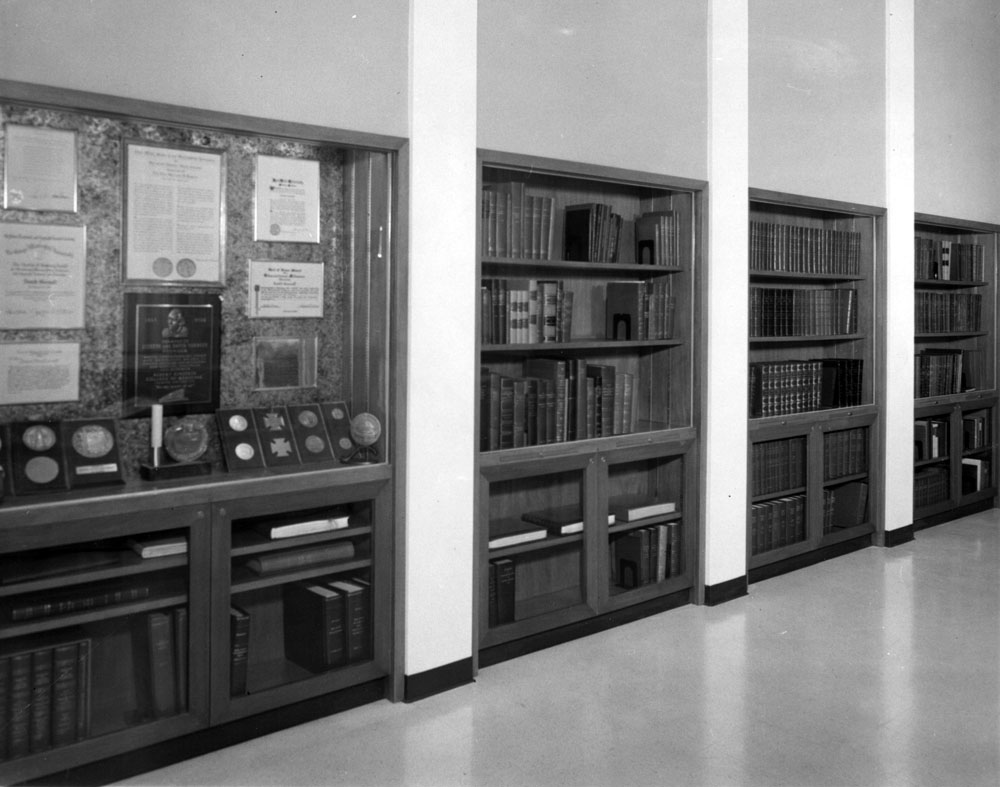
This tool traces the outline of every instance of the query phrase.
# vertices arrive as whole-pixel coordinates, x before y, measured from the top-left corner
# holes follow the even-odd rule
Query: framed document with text
[[[4,126],[6,139],[3,181],[3,205],[4,209],[77,213],[77,196],[77,152],[76,131],[11,124]]]
[[[257,155],[256,160],[256,199],[254,229],[254,241],[263,241],[306,243],[320,243],[320,191],[319,187],[320,169],[318,161],[293,159],[262,155]]]
[[[126,141],[123,275],[126,281],[184,284],[222,284],[224,275],[224,156],[222,151],[199,148],[177,148],[136,141]]]

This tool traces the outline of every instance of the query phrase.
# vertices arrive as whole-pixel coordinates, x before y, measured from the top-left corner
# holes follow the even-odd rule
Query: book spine
[[[151,700],[153,713],[157,718],[176,714],[176,675],[174,659],[173,624],[171,616],[163,612],[152,612],[147,615],[148,659],[147,667],[150,672]]]
[[[51,649],[43,649],[32,653],[32,681],[31,706],[29,718],[30,730],[30,752],[35,753],[51,748],[51,732],[52,718],[51,713],[53,670],[53,653]]]
[[[251,619],[249,614],[233,606],[230,611],[230,696],[245,696],[248,686],[249,636]]]
[[[3,655],[0,659],[0,731],[0,763],[8,758],[8,741],[10,713],[10,658]]]
[[[77,643],[70,643],[57,646],[53,649],[52,725],[52,742],[54,746],[63,746],[74,742],[77,737]]]
[[[307,549],[282,551],[260,556],[248,562],[248,567],[260,574],[267,574],[324,563],[351,559],[356,555],[353,543],[349,541],[343,541],[338,543]]]
[[[10,693],[9,702],[10,718],[8,734],[8,751],[11,758],[24,756],[30,753],[32,693],[32,653],[13,654],[10,658]]]

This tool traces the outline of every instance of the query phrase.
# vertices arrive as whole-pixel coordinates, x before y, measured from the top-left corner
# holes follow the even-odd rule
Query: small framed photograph
[[[290,337],[255,337],[253,343],[256,390],[271,390],[315,387],[317,383],[317,363],[318,335],[306,338]]]
[[[320,243],[320,169],[318,161],[258,155],[256,159],[256,180],[254,228],[254,240],[297,243]]]
[[[15,210],[46,211],[74,213],[78,212],[77,189],[77,140],[75,131],[11,124],[6,124],[5,129],[6,138],[3,186],[3,208]]]
[[[79,383],[80,371],[81,343],[72,342],[0,342],[0,405],[53,403],[79,401],[80,395]]]
[[[126,281],[165,284],[224,284],[224,155],[223,151],[200,148],[177,148],[129,139],[125,144],[124,229],[123,275]]]

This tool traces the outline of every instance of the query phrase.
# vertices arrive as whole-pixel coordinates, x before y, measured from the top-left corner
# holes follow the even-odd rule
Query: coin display
[[[315,454],[322,453],[325,449],[325,441],[317,435],[309,435],[305,441],[305,446],[308,451]]]
[[[51,449],[56,443],[56,435],[53,429],[45,425],[34,425],[27,428],[22,435],[22,441],[24,445],[32,451],[41,452]]]
[[[244,416],[237,414],[230,417],[228,422],[229,426],[233,431],[238,432],[245,431],[248,427],[248,421]]]
[[[181,258],[177,264],[177,273],[182,277],[189,278],[195,274],[197,267],[195,262],[189,258]]]
[[[319,420],[315,412],[308,410],[303,410],[298,415],[298,420],[301,425],[307,428],[313,428],[317,426]]]
[[[343,409],[338,407],[334,407],[330,412],[331,416],[335,419],[343,419],[346,415]]]
[[[50,457],[34,457],[25,464],[25,475],[32,483],[41,485],[50,483],[58,477],[60,470],[59,464]]]
[[[247,461],[253,458],[255,454],[255,449],[249,443],[239,443],[234,450],[237,457],[242,460]]]
[[[71,444],[76,453],[87,459],[95,459],[105,456],[113,449],[115,441],[114,437],[108,429],[98,424],[87,424],[75,430],[71,439]]]

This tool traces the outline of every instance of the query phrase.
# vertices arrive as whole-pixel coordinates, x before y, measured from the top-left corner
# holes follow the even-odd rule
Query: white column
[[[466,0],[411,0],[410,79],[408,377],[405,500],[405,675],[416,675],[472,656],[474,410],[477,393],[475,343],[476,114],[477,4]]]
[[[885,530],[894,530],[913,523],[913,447],[914,299],[913,276],[914,210],[914,12],[912,0],[885,0],[886,53],[885,98],[886,141],[886,274],[884,303],[877,304],[876,315],[883,314],[878,326],[884,335],[886,377],[880,402],[883,428],[884,462],[878,471],[884,473],[883,518]]]
[[[711,587],[746,574],[747,437],[748,291],[748,0],[710,0],[708,23],[708,176],[706,294],[704,317],[706,344],[703,384],[704,400],[702,452],[705,475],[704,514],[704,585]]]

